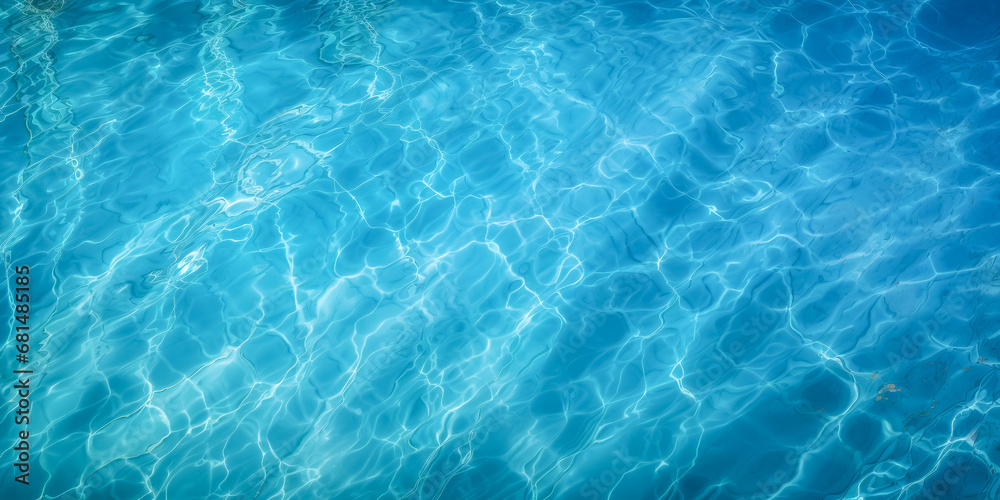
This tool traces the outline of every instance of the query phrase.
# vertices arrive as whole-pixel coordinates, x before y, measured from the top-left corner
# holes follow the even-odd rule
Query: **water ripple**
[[[3,241],[8,262],[32,266],[33,384],[31,486],[14,483],[13,455],[4,453],[0,490],[5,498],[285,498],[824,499],[997,498],[998,398],[1000,239],[998,8],[988,2],[953,0],[662,3],[658,2],[305,1],[79,2],[20,1],[3,9],[5,50],[0,56],[0,146],[5,154]],[[14,406],[7,405],[0,432],[15,436]]]

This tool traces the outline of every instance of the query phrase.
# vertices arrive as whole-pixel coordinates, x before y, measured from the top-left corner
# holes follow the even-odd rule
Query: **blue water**
[[[766,499],[980,499],[1000,496],[1000,156],[1000,4],[992,0],[706,1],[147,1],[12,0],[2,5],[0,230],[7,278],[0,461],[0,497],[7,499]],[[15,368],[31,368],[30,486],[15,481]],[[15,267],[31,266],[30,364],[15,361]]]

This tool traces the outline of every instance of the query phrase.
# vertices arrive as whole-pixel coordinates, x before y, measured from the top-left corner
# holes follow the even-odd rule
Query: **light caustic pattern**
[[[33,267],[33,484],[15,484],[7,444],[0,460],[2,498],[683,499],[997,498],[1000,455],[1000,256],[1000,70],[997,63],[1000,4],[980,0],[647,2],[436,1],[138,2],[20,0],[2,7],[2,236],[5,259]],[[13,436],[13,406],[5,405],[0,435]]]

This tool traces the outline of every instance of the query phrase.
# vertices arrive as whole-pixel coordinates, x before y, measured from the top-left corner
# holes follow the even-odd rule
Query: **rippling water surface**
[[[0,226],[10,303],[1,314],[13,333],[14,266],[31,266],[31,485],[15,483],[15,363],[14,333],[5,342],[0,497],[62,499],[334,498],[339,499],[997,499],[1000,456],[1000,4],[991,0],[707,1],[137,1],[10,0],[2,6]]]

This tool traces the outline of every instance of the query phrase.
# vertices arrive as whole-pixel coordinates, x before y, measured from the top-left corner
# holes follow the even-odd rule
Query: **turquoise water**
[[[620,2],[466,1],[84,2],[37,0],[3,4],[0,226],[8,283],[0,467],[0,497],[62,499],[332,498],[341,499],[997,499],[1000,456],[1000,82],[1000,4],[987,0]],[[30,486],[15,481],[16,368],[31,368]],[[30,363],[16,362],[15,268],[31,266]]]

